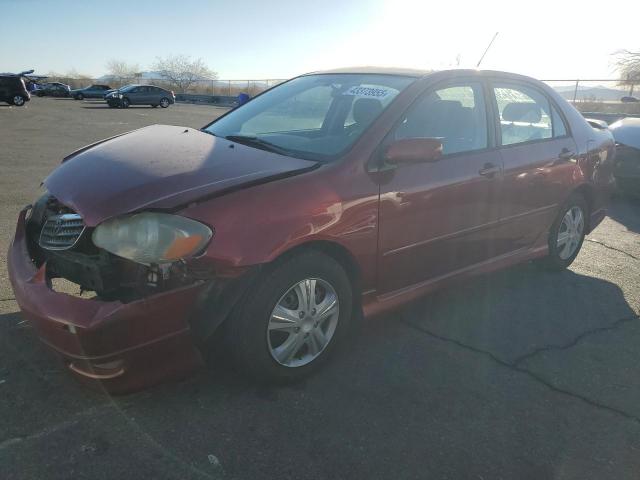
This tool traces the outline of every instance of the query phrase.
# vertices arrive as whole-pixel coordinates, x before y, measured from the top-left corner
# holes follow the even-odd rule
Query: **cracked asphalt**
[[[5,259],[0,259],[0,479],[205,479],[357,479],[638,479],[640,471],[640,203],[618,198],[612,203],[609,217],[589,236],[570,271],[550,274],[529,263],[440,291],[393,314],[366,322],[358,337],[318,374],[298,385],[276,388],[257,386],[236,375],[221,357],[212,354],[212,365],[185,380],[114,399],[79,385],[37,339],[18,311],[7,279]],[[139,108],[108,110],[97,103],[35,98],[26,108],[0,107],[0,249],[7,251],[18,210],[38,195],[38,182],[71,151],[89,142],[155,122],[199,127],[223,111],[207,106],[177,105],[166,110]]]

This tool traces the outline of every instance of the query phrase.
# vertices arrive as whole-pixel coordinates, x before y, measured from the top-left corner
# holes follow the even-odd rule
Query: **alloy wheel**
[[[335,289],[327,282],[321,279],[310,278],[301,281],[290,287],[278,301],[272,312],[268,323],[267,334],[267,340],[270,353],[273,359],[280,364],[287,367],[298,367],[308,364],[317,358],[329,344],[335,332],[339,317],[339,300]]]
[[[557,249],[559,257],[563,260],[567,260],[573,256],[579,246],[583,236],[585,223],[582,209],[578,206],[574,204],[565,214],[558,230],[557,241]]]
[[[20,95],[16,95],[13,99],[13,104],[16,106],[22,106],[25,102],[24,98]]]

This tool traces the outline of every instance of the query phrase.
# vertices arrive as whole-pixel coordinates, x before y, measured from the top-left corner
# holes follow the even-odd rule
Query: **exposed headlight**
[[[213,234],[210,228],[196,221],[176,215],[147,212],[117,218],[105,221],[94,230],[92,238],[95,245],[117,255],[143,264],[162,263],[168,263],[197,254],[206,246]]]

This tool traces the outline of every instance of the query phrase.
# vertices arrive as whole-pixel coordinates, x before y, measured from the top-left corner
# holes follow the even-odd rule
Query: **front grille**
[[[81,236],[85,228],[81,215],[66,213],[62,214],[52,215],[47,218],[42,228],[39,241],[41,247],[48,250],[65,250],[74,246]]]

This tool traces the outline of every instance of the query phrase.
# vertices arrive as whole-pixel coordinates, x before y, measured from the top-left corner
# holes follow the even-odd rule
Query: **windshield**
[[[127,92],[131,90],[137,86],[138,85],[125,85],[118,90],[121,92]]]
[[[278,151],[302,158],[326,161],[336,157],[350,147],[401,91],[414,81],[413,77],[367,74],[319,74],[299,77],[269,91],[207,126],[204,130],[217,136],[226,137],[255,146],[271,145]]]

